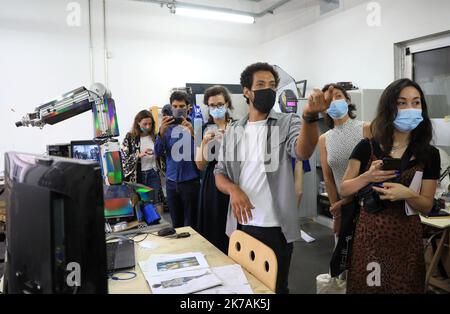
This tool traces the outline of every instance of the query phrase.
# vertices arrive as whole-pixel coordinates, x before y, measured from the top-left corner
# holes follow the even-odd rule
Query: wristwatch
[[[303,114],[302,116],[303,120],[307,123],[312,123],[316,122],[320,120],[320,118],[318,114],[311,115],[307,115]]]

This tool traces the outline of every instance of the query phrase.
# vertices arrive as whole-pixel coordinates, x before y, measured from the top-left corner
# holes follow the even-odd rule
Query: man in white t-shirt
[[[241,75],[241,83],[244,95],[249,105],[249,115],[231,125],[227,130],[223,139],[218,163],[215,169],[216,187],[224,193],[230,195],[230,203],[227,221],[227,234],[229,235],[238,228],[271,247],[277,256],[278,264],[278,271],[276,289],[276,293],[288,293],[288,276],[293,247],[292,243],[300,238],[300,226],[298,221],[294,177],[292,165],[292,158],[305,160],[310,158],[318,141],[318,113],[327,110],[331,102],[332,88],[324,93],[318,89],[314,91],[303,111],[303,125],[299,116],[293,114],[277,113],[272,110],[275,103],[279,77],[275,69],[267,63],[258,63],[248,66]]]

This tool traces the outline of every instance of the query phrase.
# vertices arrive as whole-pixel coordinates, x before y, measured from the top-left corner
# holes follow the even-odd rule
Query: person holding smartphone
[[[171,116],[163,116],[158,135],[156,136],[155,153],[157,157],[166,156],[166,184],[167,200],[172,222],[174,228],[189,226],[196,228],[198,203],[200,185],[199,176],[199,172],[196,166],[194,153],[195,149],[194,144],[194,132],[193,127],[187,116],[190,104],[189,96],[185,92],[175,91],[170,95]]]
[[[162,215],[162,194],[161,187],[160,172],[154,151],[155,141],[156,136],[155,131],[155,121],[150,111],[146,110],[142,110],[135,116],[131,131],[127,133],[122,145],[123,167],[125,181],[139,183],[149,187],[153,189],[150,196],[159,214]]]
[[[341,195],[346,198],[355,194],[359,196],[361,207],[357,220],[347,281],[347,293],[417,294],[425,292],[425,267],[421,221],[418,213],[427,213],[432,209],[434,197],[440,172],[440,160],[439,151],[430,144],[432,137],[432,125],[429,117],[424,93],[418,84],[408,79],[401,79],[390,84],[383,93],[379,102],[377,115],[371,126],[373,140],[364,139],[354,148],[340,188]],[[401,159],[399,170],[399,163],[390,158]]]
[[[225,231],[229,201],[229,196],[218,190],[215,183],[214,170],[217,163],[217,158],[220,148],[221,139],[228,125],[233,121],[230,115],[229,111],[233,109],[231,97],[229,92],[224,86],[214,86],[207,89],[204,94],[204,104],[208,107],[209,115],[209,119],[206,125],[204,126],[203,139],[196,155],[196,164],[199,170],[204,172],[201,185],[200,202],[198,216],[198,232],[223,252],[227,255],[229,239]]]

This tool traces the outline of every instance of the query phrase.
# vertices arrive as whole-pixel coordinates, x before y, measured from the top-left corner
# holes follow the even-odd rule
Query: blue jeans
[[[153,189],[154,190],[150,192],[150,197],[153,201],[153,204],[158,205],[162,203],[161,194],[160,195],[161,187],[161,183],[159,175],[157,171],[153,169],[151,169],[146,171],[142,171],[138,174],[138,178],[137,183],[139,183],[149,187]]]

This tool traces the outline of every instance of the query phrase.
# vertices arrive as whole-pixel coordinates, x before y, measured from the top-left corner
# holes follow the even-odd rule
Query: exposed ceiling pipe
[[[273,14],[273,11],[292,0],[281,0],[270,7],[266,9],[259,13],[250,12],[248,11],[236,10],[227,8],[210,6],[198,4],[191,3],[179,2],[174,0],[170,1],[158,0],[132,0],[134,1],[138,1],[142,2],[153,3],[161,5],[161,7],[166,6],[170,8],[174,6],[176,7],[206,10],[212,10],[227,13],[237,14],[250,16],[255,18],[259,18],[264,16],[267,14]],[[252,0],[258,2],[261,0]]]
[[[104,50],[104,62],[105,82],[105,86],[108,90],[108,84],[109,81],[108,76],[108,50],[107,31],[106,11],[106,0],[103,0],[103,22]]]
[[[89,34],[89,47],[90,67],[90,75],[91,85],[94,84],[94,62],[93,47],[92,28],[92,22],[91,9],[92,11],[91,4],[91,0],[88,0],[88,14]]]

